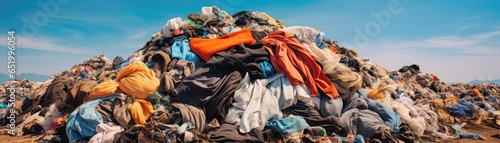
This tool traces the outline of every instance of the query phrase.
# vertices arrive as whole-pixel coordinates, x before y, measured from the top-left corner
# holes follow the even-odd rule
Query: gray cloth
[[[379,115],[375,112],[367,109],[361,110],[356,109],[352,109],[347,111],[341,116],[340,121],[340,125],[342,125],[342,127],[346,134],[352,133],[355,135],[359,134],[367,138],[368,138],[372,137],[375,132],[381,127],[385,125],[383,121]]]
[[[182,120],[183,123],[175,123],[178,124],[182,124],[188,122],[189,122],[196,127],[194,128],[204,131],[206,127],[206,119],[205,114],[202,110],[198,108],[187,104],[177,103],[173,103],[172,105],[173,109],[177,109],[181,112]]]
[[[168,65],[167,68],[167,73],[172,77],[174,85],[176,86],[180,84],[180,83],[183,79],[191,74],[195,69],[195,65],[193,62],[184,60],[173,59]]]
[[[319,95],[313,98],[314,99],[313,101],[315,105],[320,113],[322,117],[327,117],[333,115],[338,118],[339,116],[340,118],[343,107],[343,102],[342,98],[330,98],[326,96],[323,94],[319,94]]]

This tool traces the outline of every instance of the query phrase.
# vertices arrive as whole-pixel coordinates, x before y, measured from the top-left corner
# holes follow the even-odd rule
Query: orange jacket
[[[190,48],[194,54],[195,53],[198,56],[205,61],[208,61],[212,56],[218,52],[230,49],[232,47],[242,44],[248,45],[256,43],[256,39],[253,39],[250,29],[242,29],[242,30],[228,34],[218,38],[214,39],[210,39],[192,38],[190,41]]]
[[[322,71],[321,67],[315,62],[319,60],[315,56],[290,33],[282,31],[276,31],[271,33],[267,36],[262,39],[261,38],[261,42],[267,45],[275,46],[275,54],[268,46],[264,46],[270,54],[270,59],[273,66],[277,72],[284,72],[291,84],[295,86],[303,83],[307,86],[310,91],[311,96],[315,96],[319,93],[317,88],[320,88],[327,96],[331,98],[335,98],[339,96],[339,95],[333,83],[329,79]]]

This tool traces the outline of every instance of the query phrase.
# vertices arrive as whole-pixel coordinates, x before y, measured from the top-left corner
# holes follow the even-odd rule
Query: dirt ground
[[[437,142],[448,143],[500,143],[500,138],[499,138],[492,137],[495,135],[499,134],[499,137],[500,137],[500,129],[498,129],[486,126],[481,126],[483,125],[477,126],[471,125],[467,125],[463,127],[464,130],[470,133],[476,133],[480,134],[488,140],[483,140],[463,139],[458,139],[446,141],[439,141]],[[8,135],[3,134],[1,135],[0,136],[0,143],[29,143],[34,141],[31,141],[37,137],[31,137],[25,136],[19,137],[15,137]],[[425,142],[429,142],[427,141],[422,141]]]

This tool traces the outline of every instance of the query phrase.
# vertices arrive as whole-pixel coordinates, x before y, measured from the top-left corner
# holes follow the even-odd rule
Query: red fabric
[[[209,39],[193,38],[190,41],[190,47],[193,53],[194,53],[199,56],[199,57],[205,61],[208,61],[215,53],[226,50],[230,49],[232,47],[242,44],[248,45],[256,43],[256,41],[252,36],[250,29],[242,29],[242,30],[228,34],[218,38],[213,39]]]
[[[310,90],[311,96],[315,96],[319,93],[317,88],[320,88],[327,96],[331,98],[335,98],[339,96],[339,95],[333,83],[329,79],[322,71],[321,67],[315,62],[318,61],[317,57],[312,54],[309,50],[296,39],[293,36],[293,34],[282,31],[276,31],[271,33],[260,41],[267,45],[275,46],[275,54],[268,46],[264,46],[270,54],[270,59],[273,66],[277,72],[284,72],[291,83],[291,84],[295,86],[303,82],[306,86]]]

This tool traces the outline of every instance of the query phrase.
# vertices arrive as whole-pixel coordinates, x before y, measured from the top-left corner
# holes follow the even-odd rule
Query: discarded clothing
[[[89,141],[89,143],[111,143],[115,140],[114,139],[115,134],[124,130],[123,127],[117,125],[111,124],[110,125],[101,123],[102,124],[97,125],[96,130],[97,134],[94,135]]]
[[[124,128],[135,124],[135,123],[128,108],[129,105],[134,102],[135,98],[131,96],[124,94],[114,94],[109,96],[113,96],[112,98],[100,102],[96,109],[107,122],[112,122],[117,125],[124,127]]]
[[[299,101],[294,105],[288,108],[282,110],[282,111],[284,115],[291,115],[289,114],[295,115],[302,116],[310,126],[319,126],[325,129],[326,129],[328,135],[334,132],[335,133],[340,134],[344,134],[339,120],[338,118],[334,116],[322,117],[318,111],[314,109],[311,105],[306,104],[303,102]]]
[[[118,95],[112,95],[104,97],[95,99],[87,102],[78,107],[78,108],[69,115],[66,130],[67,135],[71,143],[80,139],[89,138],[93,136],[97,133],[95,129],[97,125],[102,123],[106,123],[106,122],[100,113],[96,111],[96,108],[101,101],[108,100]]]
[[[260,62],[259,65],[262,70],[263,74],[263,78],[268,78],[276,73],[276,72],[272,66],[268,61],[262,61],[264,62]]]
[[[343,113],[340,119],[340,123],[342,127],[345,132],[345,134],[353,133],[354,134],[359,134],[365,137],[369,138],[373,136],[376,131],[380,128],[384,126],[386,126],[381,118],[376,112],[366,109],[352,109]]]
[[[267,36],[261,40],[264,44],[274,46],[274,48],[264,46],[270,54],[271,62],[273,66],[277,72],[284,72],[292,84],[292,85],[296,86],[301,83],[303,83],[307,86],[310,91],[310,96],[315,96],[319,93],[317,88],[321,89],[327,96],[331,98],[335,98],[339,96],[339,95],[332,82],[328,78],[322,71],[320,66],[315,62],[319,60],[301,44],[289,33],[282,31],[277,31],[271,33]]]
[[[109,80],[102,83],[96,86],[92,91],[88,99],[92,99],[109,95],[115,93],[123,92],[126,94],[136,97],[136,101],[130,105],[129,104],[129,109],[134,120],[136,124],[144,124],[146,120],[151,114],[154,110],[150,102],[143,99],[145,99],[154,93],[159,85],[159,80],[155,76],[153,71],[147,68],[143,62],[137,61],[126,67],[119,72],[115,81]]]
[[[264,142],[264,140],[263,135],[261,131],[257,129],[253,129],[248,133],[246,133],[242,134],[238,132],[238,127],[234,125],[228,124],[222,124],[221,127],[214,131],[210,132],[209,131],[210,138],[212,141],[219,142]]]
[[[206,127],[206,124],[207,120],[206,120],[204,112],[197,107],[192,106],[187,104],[177,103],[173,103],[172,106],[173,109],[176,110],[180,111],[182,120],[182,123],[178,123],[174,122],[176,124],[190,123],[195,126],[193,127],[200,130],[200,131],[204,131]]]
[[[272,119],[267,122],[266,125],[277,131],[282,135],[286,135],[303,130],[309,126],[303,117],[299,116],[292,116],[290,117],[284,118],[280,120]]]
[[[396,132],[399,130],[399,126],[401,123],[400,119],[396,112],[390,107],[377,101],[369,99],[364,98],[357,98],[350,103],[350,105],[344,109],[345,111],[350,110],[356,108],[361,110],[362,109],[368,109],[373,111],[377,113],[385,123],[387,126],[391,127],[392,130]]]
[[[450,112],[452,114],[458,117],[474,117],[473,113],[473,109],[477,108],[476,106],[469,102],[463,99],[460,99],[457,104],[449,106],[447,108]]]
[[[246,47],[242,45],[232,48],[230,50],[219,52],[202,67],[198,68],[190,75],[183,80],[176,88],[178,95],[176,98],[179,102],[189,104],[198,107],[202,107],[206,114],[207,121],[211,121],[213,118],[217,118],[221,123],[227,114],[227,110],[232,106],[231,102],[233,99],[234,92],[237,90],[238,84],[243,77],[245,72],[248,72],[252,79],[257,79],[262,78],[262,71],[257,63],[268,60],[268,53],[262,48],[262,44],[255,44],[249,47]]]
[[[314,43],[320,48],[325,48],[327,47],[326,43],[323,42],[323,40],[325,33],[316,30],[310,27],[300,26],[293,26],[289,27],[283,28],[285,29],[283,30],[294,34],[301,43]]]
[[[182,35],[173,38],[174,42],[171,48],[172,53],[171,51],[172,58],[177,58],[181,60],[191,61],[192,62],[196,65],[197,65],[199,61],[199,57],[192,52],[189,46],[189,42],[186,36]]]
[[[243,30],[226,35],[216,39],[208,39],[192,38],[190,41],[190,46],[192,51],[201,58],[205,61],[209,61],[209,60],[215,53],[229,49],[232,47],[237,46],[240,44],[251,45],[249,44],[254,44],[256,41],[252,38],[252,34],[250,30],[251,29],[243,29]]]

